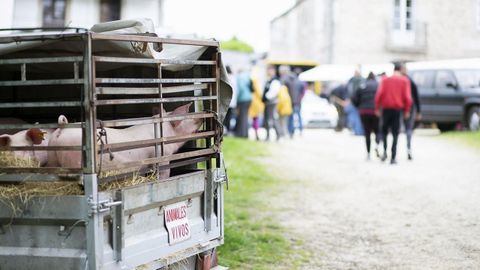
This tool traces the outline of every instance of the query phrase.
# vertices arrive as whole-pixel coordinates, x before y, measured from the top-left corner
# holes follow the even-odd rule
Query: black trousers
[[[379,121],[377,116],[372,114],[360,114],[362,125],[364,129],[364,134],[366,143],[367,153],[370,153],[371,145],[371,133],[373,132],[375,136],[375,140],[378,145],[380,141],[380,137],[378,132],[379,128]]]
[[[387,140],[388,132],[391,131],[392,133],[393,139],[391,151],[392,153],[391,157],[393,161],[396,157],[398,137],[399,133],[402,114],[402,110],[394,109],[383,109],[382,116],[382,129],[381,127],[382,132],[384,145],[384,150],[386,154],[387,148]]]
[[[280,136],[280,128],[279,123],[278,114],[276,109],[277,103],[266,103],[264,115],[264,126],[266,130],[267,136],[266,135],[266,140],[270,140],[270,128],[272,128],[273,127],[277,136],[277,140]]]
[[[248,101],[244,102],[238,102],[237,105],[237,110],[238,112],[236,122],[235,132],[235,136],[239,137],[248,138],[248,131],[249,127],[248,118],[248,112],[250,105],[251,101]]]
[[[231,131],[232,129],[231,124],[231,120],[235,118],[235,110],[237,109],[229,107],[226,114],[223,124],[226,129],[226,131]]]
[[[335,127],[335,131],[342,131],[346,124],[346,118],[343,106],[340,105],[336,103],[334,103],[335,108],[336,108],[338,113],[338,117],[337,126]]]

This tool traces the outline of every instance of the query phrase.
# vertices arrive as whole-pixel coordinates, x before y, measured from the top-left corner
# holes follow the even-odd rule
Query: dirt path
[[[269,202],[278,210],[277,220],[289,230],[288,237],[303,242],[302,247],[310,256],[310,261],[303,265],[301,269],[480,269],[480,153],[437,137],[417,134],[414,138],[414,162],[406,161],[404,135],[399,142],[398,166],[382,163],[376,158],[366,162],[362,137],[351,136],[347,133],[337,134],[330,130],[309,130],[300,138],[273,144],[273,157],[265,162],[284,183],[281,193]]]

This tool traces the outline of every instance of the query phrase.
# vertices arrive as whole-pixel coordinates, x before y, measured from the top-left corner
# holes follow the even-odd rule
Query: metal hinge
[[[90,197],[88,200],[89,208],[90,206],[89,213],[90,215],[95,214],[106,212],[111,210],[112,207],[117,206],[122,204],[122,201],[115,201],[111,198],[104,200],[96,202]]]

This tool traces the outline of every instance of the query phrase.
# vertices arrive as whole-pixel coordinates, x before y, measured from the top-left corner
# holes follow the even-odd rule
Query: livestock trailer
[[[91,30],[74,28],[50,29],[12,29],[0,34],[0,117],[22,119],[24,124],[0,124],[0,129],[40,129],[48,135],[60,128],[81,130],[81,145],[52,145],[48,143],[24,145],[2,144],[0,151],[14,151],[34,154],[60,152],[81,153],[81,165],[77,168],[51,165],[0,167],[0,265],[0,270],[43,269],[208,269],[215,264],[214,251],[223,241],[223,189],[227,179],[221,151],[222,131],[221,121],[231,93],[224,74],[218,42],[213,40],[191,40],[162,38],[148,32],[139,21],[119,22],[96,25]],[[111,130],[123,130],[139,124],[154,130],[152,138],[112,142]],[[188,134],[165,135],[165,123],[176,123],[190,119],[201,121],[200,129]],[[153,148],[153,156],[136,160],[112,162],[123,152]],[[51,191],[64,184],[76,187],[76,192],[57,193]],[[171,114],[172,109],[188,103],[192,103],[187,113]],[[172,154],[165,151],[168,146],[180,142],[182,147]],[[29,193],[28,187],[46,186],[46,192]],[[68,123],[57,122],[59,115],[66,115]],[[150,179],[146,181],[134,182],[133,178]],[[8,193],[12,188],[18,192],[13,194]]]

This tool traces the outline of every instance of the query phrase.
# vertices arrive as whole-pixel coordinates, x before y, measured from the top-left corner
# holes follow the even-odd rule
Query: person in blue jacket
[[[248,71],[242,71],[237,77],[237,119],[235,129],[235,136],[239,137],[248,138],[248,133],[249,125],[248,112],[252,99],[252,94],[253,88],[251,79]]]

